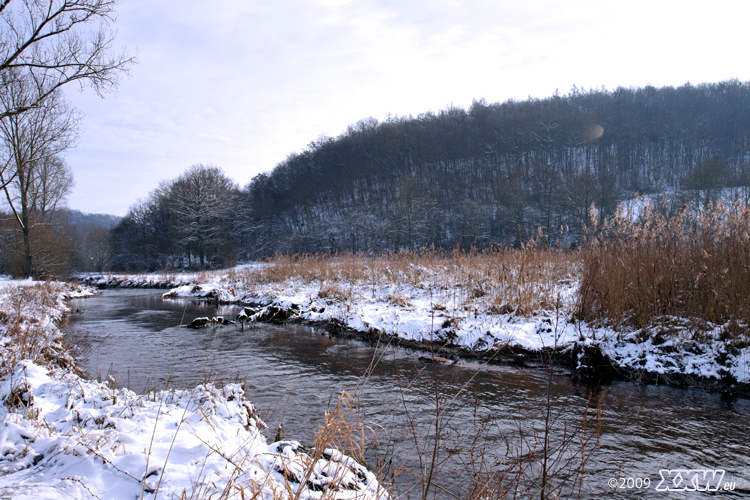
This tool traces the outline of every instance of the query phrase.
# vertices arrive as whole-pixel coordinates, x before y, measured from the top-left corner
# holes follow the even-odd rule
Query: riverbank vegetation
[[[624,205],[614,217],[598,222],[595,207],[591,207],[594,226],[579,249],[562,249],[546,245],[542,238],[532,239],[520,248],[447,252],[433,249],[371,256],[362,254],[278,256],[260,267],[229,271],[226,276],[246,289],[258,284],[280,283],[290,279],[320,286],[319,297],[347,301],[354,292],[382,286],[401,287],[430,285],[435,289],[433,302],[441,306],[450,304],[456,310],[461,308],[527,316],[554,309],[561,304],[572,307],[565,312],[592,325],[642,329],[662,325],[665,319],[681,319],[688,327],[679,330],[699,337],[719,325],[724,336],[730,336],[745,347],[750,314],[750,207],[737,200],[730,204],[708,202],[702,210],[691,210],[686,204],[673,216],[668,215],[664,205],[657,206],[645,198],[638,198],[628,208]],[[580,283],[573,294],[575,301],[555,302],[562,286]],[[389,299],[396,304],[410,304],[411,296],[395,293]]]
[[[0,281],[0,332],[4,341],[0,344],[0,377],[6,377],[22,360],[28,360],[43,366],[57,366],[63,368],[70,368],[75,366],[74,360],[68,351],[63,332],[58,328],[65,312],[64,299],[75,292],[62,283],[44,282],[31,284],[26,282],[17,283]]]
[[[520,248],[506,248],[483,251],[449,251],[430,249],[372,256],[360,254],[279,256],[267,261],[268,265],[228,272],[227,277],[247,289],[256,284],[269,284],[295,280],[305,284],[320,286],[318,297],[336,299],[345,302],[355,294],[374,294],[375,289],[388,288],[391,292],[386,299],[395,305],[407,307],[412,305],[408,290],[414,287],[431,289],[433,303],[443,310],[487,310],[505,314],[512,312],[520,316],[526,316],[554,308],[556,294],[562,285],[571,283],[580,272],[580,252],[549,247],[535,240]]]

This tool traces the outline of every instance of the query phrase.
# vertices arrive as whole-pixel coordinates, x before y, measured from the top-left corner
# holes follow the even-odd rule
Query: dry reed
[[[613,220],[605,222],[598,233],[590,239],[583,253],[583,269],[576,314],[579,319],[606,324],[616,327],[627,326],[644,328],[669,318],[693,321],[693,332],[718,324],[726,326],[724,330],[736,338],[750,321],[750,207],[737,203],[726,207],[720,202],[699,212],[692,212],[685,205],[675,217],[666,217],[658,207],[648,203],[639,216],[621,210]]]

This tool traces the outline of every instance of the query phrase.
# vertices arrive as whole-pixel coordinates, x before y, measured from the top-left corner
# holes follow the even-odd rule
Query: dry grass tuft
[[[324,299],[329,299],[341,302],[347,302],[351,299],[352,293],[351,288],[347,289],[337,284],[328,282],[322,285],[318,293],[318,297]]]
[[[63,285],[58,283],[41,282],[33,284],[11,285],[0,291],[0,335],[9,339],[0,346],[0,377],[9,374],[20,361],[28,359],[40,365],[51,366],[74,367],[74,361],[66,349],[63,336],[59,329],[43,324],[39,318],[48,317],[62,320],[61,314],[55,312],[59,307],[57,302]]]
[[[332,448],[350,456],[361,463],[365,463],[365,453],[369,434],[371,439],[376,439],[374,433],[369,432],[364,419],[364,411],[359,400],[352,397],[348,392],[343,392],[337,399],[335,406],[329,411],[325,413],[324,420],[315,435],[315,455],[322,455],[326,449]]]
[[[409,297],[405,295],[399,294],[392,294],[387,297],[388,302],[396,306],[404,308],[412,307],[413,305]]]

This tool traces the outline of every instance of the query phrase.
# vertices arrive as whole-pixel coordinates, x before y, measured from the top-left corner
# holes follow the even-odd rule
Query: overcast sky
[[[172,179],[197,162],[217,165],[242,186],[322,135],[336,136],[362,118],[386,119],[388,115],[414,115],[453,106],[468,107],[475,98],[491,102],[549,96],[557,89],[563,94],[576,87],[660,86],[719,81],[732,78],[750,81],[746,35],[750,1],[672,1],[540,0],[512,1],[386,0],[382,1],[312,0],[216,0],[208,3],[189,0],[123,0],[118,10],[116,47],[138,53],[139,64],[122,80],[118,92],[101,99],[89,90],[67,89],[68,98],[84,113],[80,143],[66,156],[77,180],[68,205],[85,212],[124,215],[131,204],[147,195],[161,180]]]

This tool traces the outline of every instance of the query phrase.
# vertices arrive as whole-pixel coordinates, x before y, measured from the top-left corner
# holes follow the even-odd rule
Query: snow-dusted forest
[[[6,213],[0,233],[0,271],[16,275],[61,276],[72,270],[154,271],[161,269],[209,269],[283,253],[387,252],[425,248],[465,249],[519,246],[541,234],[549,244],[565,247],[580,245],[587,231],[596,230],[592,214],[600,224],[613,217],[619,205],[639,193],[648,195],[666,215],[674,215],[683,204],[699,211],[715,200],[749,202],[750,86],[737,80],[695,86],[577,91],[567,95],[490,104],[478,100],[469,109],[451,108],[414,117],[396,117],[380,123],[373,119],[362,120],[338,137],[319,139],[242,188],[214,165],[193,165],[176,178],[162,181],[147,198],[134,203],[122,220],[105,216],[73,217],[63,206],[73,178],[62,160],[53,154],[34,168],[6,169]],[[62,133],[49,139],[49,147],[62,152],[75,132],[74,116],[59,103],[51,105]]]

